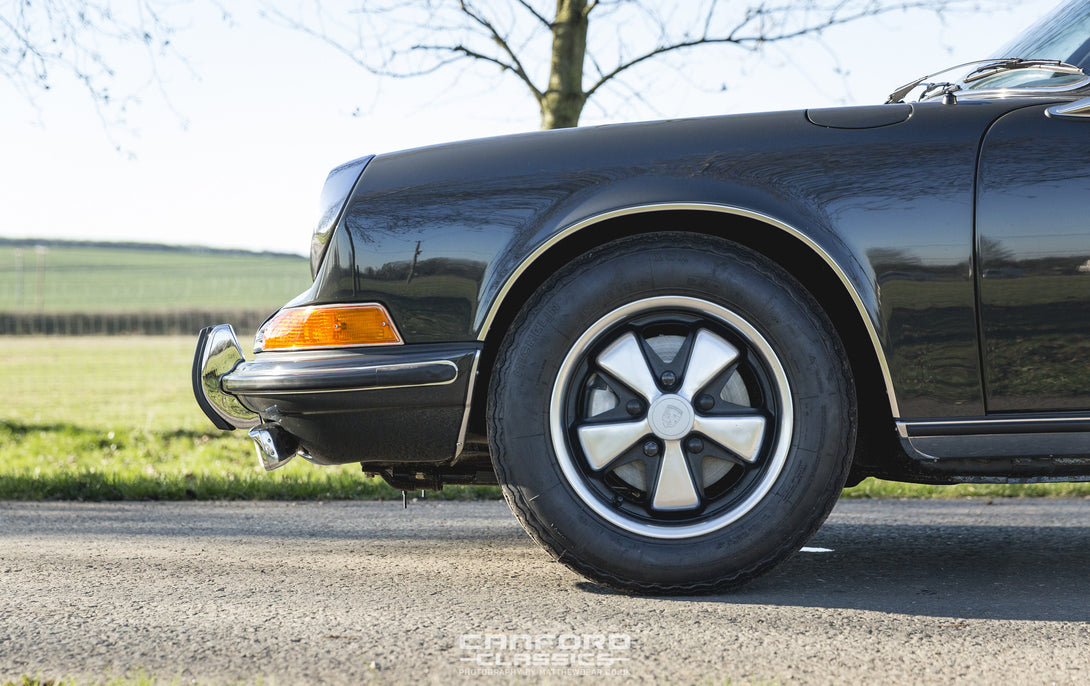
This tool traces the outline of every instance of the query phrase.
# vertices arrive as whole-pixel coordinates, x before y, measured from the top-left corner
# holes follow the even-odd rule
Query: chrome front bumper
[[[246,362],[231,325],[218,325],[200,331],[192,371],[193,389],[197,402],[214,425],[223,430],[246,429],[255,443],[261,464],[268,471],[284,465],[297,454],[318,464],[424,462],[448,461],[458,454],[464,432],[468,386],[479,351],[475,344],[401,346],[396,349],[342,350],[302,353],[260,353],[254,361]]]

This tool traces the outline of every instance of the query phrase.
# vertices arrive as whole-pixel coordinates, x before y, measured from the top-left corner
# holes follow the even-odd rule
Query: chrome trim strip
[[[370,385],[364,384],[330,388],[300,388],[290,387],[270,389],[240,389],[236,387],[229,392],[245,396],[262,396],[292,394],[305,394],[338,393],[406,388],[417,388],[448,385],[458,379],[458,369],[456,364],[449,360],[436,360],[429,362],[418,362],[384,365],[373,365],[351,368],[334,368],[315,370],[295,370],[286,372],[281,370],[253,373],[250,378],[266,380],[304,379],[331,373],[346,372],[356,373],[373,371],[378,374],[412,370],[416,371],[429,367],[449,367],[453,372],[451,378],[442,381],[411,384],[380,384]],[[223,378],[225,390],[230,388],[232,373]]]
[[[1068,119],[1081,120],[1090,119],[1090,98],[1084,98],[1079,100],[1050,107],[1045,111],[1046,116],[1050,118]]]
[[[910,448],[910,456],[932,463],[970,460],[976,463],[977,468],[988,462],[995,464],[1005,460],[1022,459],[1029,461],[1045,461],[1056,467],[1086,467],[1078,471],[1090,471],[1090,443],[1085,432],[1075,433],[1054,433],[985,434],[909,437],[902,442]],[[954,472],[973,473],[973,468],[966,465],[964,469],[956,468]],[[1008,464],[1009,469],[1018,469],[1012,464]]]
[[[337,366],[284,370],[279,368],[266,370],[254,370],[246,369],[246,376],[255,379],[265,379],[288,378],[303,379],[309,377],[319,377],[331,374],[347,374],[373,371],[380,374],[386,372],[421,369],[434,365],[450,366],[457,370],[457,365],[449,360],[433,360],[435,361],[369,365],[359,365]],[[431,383],[419,384],[422,385],[436,385]],[[444,384],[451,381],[443,381]]]
[[[519,264],[507,279],[494,299],[486,317],[479,328],[478,341],[484,341],[501,305],[514,285],[525,272],[540,256],[563,240],[577,232],[600,222],[625,216],[650,212],[687,210],[712,211],[757,220],[788,233],[801,241],[822,258],[838,277],[850,295],[865,325],[881,369],[893,418],[900,415],[888,363],[884,355],[879,338],[862,299],[841,268],[825,250],[800,230],[768,215],[734,206],[713,203],[680,202],[676,203],[654,203],[634,206],[602,213],[580,221],[561,230],[544,242]]]
[[[1090,85],[1090,75],[1080,80],[1064,86],[1043,87],[1003,88],[983,89],[977,90],[970,88],[966,88],[952,92],[959,99],[981,99],[998,98],[1003,99],[1015,97],[1032,97],[1038,95],[1046,96],[1077,91]],[[926,102],[943,97],[942,93],[937,93],[920,102]]]
[[[475,354],[470,369],[464,411],[453,458],[456,461],[464,449],[468,426],[472,405],[474,391],[478,373],[478,368],[480,356],[480,349]]]
[[[1033,433],[1039,431],[1046,433],[1048,428],[1058,425],[1086,423],[1090,422],[1090,416],[1054,417],[1041,417],[1023,418],[1004,416],[967,419],[943,419],[908,421],[899,421],[895,422],[898,435],[902,438],[918,438],[936,435],[943,436],[948,434],[919,434],[910,436],[910,431],[915,428],[928,426],[959,427],[979,427],[980,431],[966,432],[966,435],[990,433],[988,429],[989,424],[1024,425],[1026,430],[1014,433]],[[1013,433],[1006,430],[1004,433]]]

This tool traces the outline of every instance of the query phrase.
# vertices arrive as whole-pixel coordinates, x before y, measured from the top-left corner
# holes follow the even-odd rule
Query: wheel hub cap
[[[651,429],[656,436],[664,440],[675,440],[680,439],[689,434],[694,427],[695,413],[690,403],[679,395],[669,394],[659,398],[649,407],[648,418]]]

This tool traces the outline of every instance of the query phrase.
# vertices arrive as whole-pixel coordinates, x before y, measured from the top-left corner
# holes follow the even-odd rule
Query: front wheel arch
[[[664,226],[678,232],[726,239],[753,250],[789,272],[817,301],[832,322],[846,350],[855,382],[859,415],[858,438],[853,464],[882,465],[894,461],[902,452],[894,431],[894,412],[889,399],[893,391],[888,373],[883,371],[880,355],[859,309],[843,281],[813,248],[778,226],[748,216],[730,213],[729,208],[657,209],[650,208],[585,224],[553,245],[522,270],[486,322],[488,326],[478,333],[483,345],[469,413],[468,430],[480,437],[486,434],[486,405],[497,352],[522,304],[555,272],[588,251],[624,237],[650,234],[662,231]]]

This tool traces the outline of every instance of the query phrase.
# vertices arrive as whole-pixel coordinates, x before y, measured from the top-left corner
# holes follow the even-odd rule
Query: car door
[[[1031,105],[1004,115],[989,130],[983,140],[978,169],[976,220],[976,277],[985,404],[988,413],[1077,411],[1090,409],[1090,278],[1090,99],[1063,106]]]

